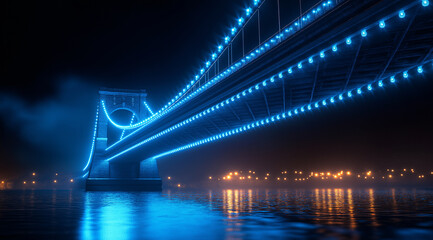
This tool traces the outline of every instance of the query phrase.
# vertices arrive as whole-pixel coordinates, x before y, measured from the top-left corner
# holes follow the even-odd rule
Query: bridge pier
[[[99,161],[99,164],[94,164],[92,171],[93,174],[86,180],[86,190],[89,191],[160,191],[162,188],[162,181],[159,176],[156,161],[155,159],[147,159],[138,163],[134,162],[120,163],[109,163],[105,161]]]
[[[95,149],[86,182],[86,191],[157,191],[162,189],[162,182],[159,176],[156,160],[152,158],[143,160],[138,159],[139,156],[131,156],[123,161],[111,162],[107,161],[106,148],[111,144],[119,139],[112,140],[108,131],[109,119],[102,114],[98,119],[95,145]],[[147,118],[149,113],[145,106],[145,102],[147,94],[142,90],[136,91],[130,90],[108,89],[103,89],[99,91],[100,96],[100,100],[105,102],[105,106],[110,113],[118,109],[127,109],[136,115],[134,115],[138,120]]]

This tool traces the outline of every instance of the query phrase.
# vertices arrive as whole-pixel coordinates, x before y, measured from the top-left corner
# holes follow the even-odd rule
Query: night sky
[[[248,5],[246,0],[184,1],[87,1],[2,1],[0,7],[2,38],[0,54],[3,59],[1,66],[0,111],[0,176],[18,177],[31,171],[51,173],[55,171],[78,175],[87,159],[92,135],[98,87],[132,89],[147,89],[149,102],[155,110],[168,101],[195,73],[238,15]],[[432,79],[421,79],[402,84],[400,88],[387,90],[359,101],[305,116],[270,127],[160,159],[159,165],[161,175],[174,174],[192,179],[220,173],[232,169],[275,170],[301,168],[319,168],[323,169],[344,168],[354,169],[400,167],[433,168],[433,83]]]

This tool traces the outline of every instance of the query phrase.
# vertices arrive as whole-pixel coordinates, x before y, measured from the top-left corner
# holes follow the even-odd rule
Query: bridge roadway
[[[102,156],[111,162],[124,161],[139,161],[190,143],[269,116],[311,103],[347,90],[356,88],[372,81],[391,76],[397,72],[432,58],[433,38],[433,21],[430,11],[423,9],[421,4],[406,11],[406,16],[403,20],[396,17],[389,19],[383,29],[377,26],[368,30],[368,36],[364,38],[360,36],[360,30],[365,26],[377,24],[383,17],[393,14],[414,1],[400,0],[364,0],[348,0],[297,33],[282,42],[278,46],[271,50],[219,83],[213,86],[176,109],[148,125],[110,149]],[[148,142],[124,154],[116,155],[144,140],[247,89],[280,72],[283,72],[283,79],[275,78],[275,83],[268,82],[267,88],[260,85],[260,90],[227,105],[165,135]],[[339,44],[337,53],[327,49],[325,59],[315,57],[313,63],[303,62],[302,69],[293,68],[293,74],[287,74],[288,67],[297,63],[345,38],[349,35],[358,33],[359,37],[351,37],[351,44]]]

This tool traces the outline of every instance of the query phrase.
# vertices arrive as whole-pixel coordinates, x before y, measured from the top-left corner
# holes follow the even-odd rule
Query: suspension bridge
[[[147,93],[143,90],[100,89],[89,159],[85,163],[83,172],[88,190],[161,190],[161,183],[156,160],[183,151],[188,151],[195,148],[241,134],[245,134],[272,125],[286,124],[294,118],[301,118],[306,114],[317,114],[320,118],[320,112],[332,107],[366,98],[375,92],[398,87],[401,82],[431,79],[433,56],[433,29],[432,6],[428,0],[353,0],[301,1],[295,8],[292,2],[281,0],[255,0],[234,21],[228,32],[209,53],[208,59],[192,79],[160,109],[153,109],[146,99]],[[118,120],[121,114],[123,121]]]

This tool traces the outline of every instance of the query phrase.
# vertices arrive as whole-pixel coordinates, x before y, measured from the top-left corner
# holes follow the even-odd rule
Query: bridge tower
[[[115,128],[108,117],[112,116],[115,112],[121,110],[130,112],[130,124],[143,120],[153,114],[145,104],[147,95],[145,90],[135,90],[113,89],[101,88],[99,92],[99,113],[97,123],[96,136],[94,146],[94,151],[89,169],[89,173],[86,182],[86,190],[94,191],[103,190],[101,191],[120,190],[160,190],[162,185],[161,177],[159,177],[156,160],[152,159],[139,159],[140,156],[131,156],[130,159],[123,159],[123,161],[113,162],[106,161],[106,149],[112,144],[133,130],[128,130],[116,129],[121,132],[121,137],[117,136],[113,137],[110,133],[111,129]]]

